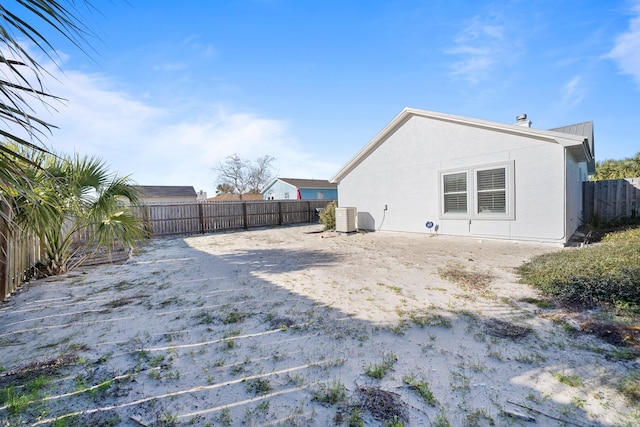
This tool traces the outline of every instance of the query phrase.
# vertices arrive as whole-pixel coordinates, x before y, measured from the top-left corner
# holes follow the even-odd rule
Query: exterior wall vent
[[[356,207],[337,207],[335,211],[336,227],[336,232],[340,232],[347,233],[355,232],[357,229],[356,225],[357,211]]]

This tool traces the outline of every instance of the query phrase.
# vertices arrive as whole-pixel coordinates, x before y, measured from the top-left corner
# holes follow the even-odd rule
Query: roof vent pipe
[[[516,117],[516,125],[521,126],[527,127],[531,127],[532,122],[529,120],[527,120],[527,114],[521,114],[517,116]]]

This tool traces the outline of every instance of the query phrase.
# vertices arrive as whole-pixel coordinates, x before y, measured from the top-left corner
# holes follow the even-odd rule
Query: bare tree
[[[217,172],[218,189],[224,189],[227,193],[238,194],[241,200],[243,195],[249,193],[259,194],[265,185],[273,179],[272,164],[275,158],[267,155],[257,159],[255,163],[239,157],[236,153],[220,161],[212,169]]]
[[[261,192],[274,177],[272,170],[272,164],[275,160],[275,158],[271,156],[266,155],[261,158],[258,158],[254,164],[250,167],[250,177],[249,192],[257,194]]]

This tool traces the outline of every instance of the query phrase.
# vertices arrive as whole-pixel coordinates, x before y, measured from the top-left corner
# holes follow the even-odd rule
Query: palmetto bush
[[[561,304],[575,304],[590,306],[605,303],[623,303],[640,304],[640,227],[628,230],[610,233],[599,244],[536,256],[517,269],[524,282],[537,288]]]
[[[41,273],[51,275],[63,273],[73,266],[71,259],[81,260],[78,254],[86,255],[97,250],[109,251],[117,247],[135,246],[136,241],[144,237],[142,222],[132,214],[129,206],[138,204],[138,195],[128,177],[119,177],[109,173],[103,161],[93,157],[67,156],[55,155],[36,150],[22,150],[15,148],[27,161],[17,160],[31,181],[31,195],[25,196],[18,192],[9,195],[8,199],[13,211],[15,225],[33,232],[39,238],[42,249]],[[77,236],[82,233],[84,238],[80,245]]]

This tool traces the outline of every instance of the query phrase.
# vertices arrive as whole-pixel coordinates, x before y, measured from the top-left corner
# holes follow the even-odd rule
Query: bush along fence
[[[626,179],[588,181],[583,183],[583,223],[592,223],[596,220],[609,221],[618,218],[631,218],[640,216],[638,210],[640,207],[640,178],[628,178]]]

